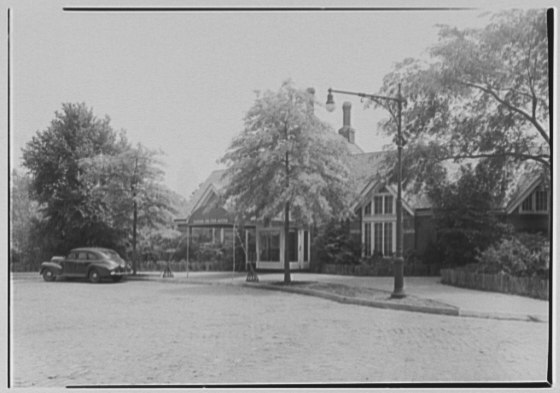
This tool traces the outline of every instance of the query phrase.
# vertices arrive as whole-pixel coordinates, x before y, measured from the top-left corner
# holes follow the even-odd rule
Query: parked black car
[[[111,249],[96,247],[85,247],[71,250],[67,257],[54,256],[50,261],[42,262],[41,266],[40,273],[45,281],[54,281],[58,277],[88,278],[91,283],[98,283],[104,278],[110,278],[116,282],[120,281],[122,277],[131,273],[130,268],[117,252]]]

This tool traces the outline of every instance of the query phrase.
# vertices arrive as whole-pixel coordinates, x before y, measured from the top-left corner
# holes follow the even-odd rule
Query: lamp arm
[[[405,99],[401,97],[393,97],[377,95],[364,93],[361,93],[345,91],[332,89],[329,89],[329,92],[332,92],[342,94],[358,96],[363,98],[367,98],[372,100],[378,102],[378,100],[383,100],[395,102],[399,102],[404,103]]]

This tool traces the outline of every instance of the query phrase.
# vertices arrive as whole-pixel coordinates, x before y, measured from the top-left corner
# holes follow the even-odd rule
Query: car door
[[[71,252],[64,260],[60,262],[60,263],[62,267],[62,274],[66,276],[74,276],[76,271],[76,266],[77,262],[78,254],[77,252]]]
[[[87,271],[89,267],[92,263],[99,262],[100,260],[100,256],[93,252],[87,252],[87,258],[84,262],[84,263],[80,264],[80,269],[79,273],[84,276],[87,275]]]
[[[75,269],[75,273],[76,275],[81,277],[86,275],[87,267],[89,263],[88,256],[91,253],[84,251],[80,251],[76,260]]]

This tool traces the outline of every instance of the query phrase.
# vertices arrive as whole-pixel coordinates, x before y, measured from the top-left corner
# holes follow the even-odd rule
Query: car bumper
[[[116,268],[118,269],[110,270],[109,272],[110,276],[122,276],[131,275],[132,273],[132,271],[128,269],[124,268]]]

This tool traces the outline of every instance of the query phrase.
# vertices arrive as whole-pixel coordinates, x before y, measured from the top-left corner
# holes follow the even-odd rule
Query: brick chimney
[[[310,87],[306,89],[307,93],[311,96],[310,99],[310,103],[308,109],[311,113],[312,114],[314,114],[314,107],[315,93],[315,89],[312,87]]]
[[[351,102],[343,102],[343,127],[337,132],[341,135],[350,143],[355,144],[355,130],[351,126]]]

